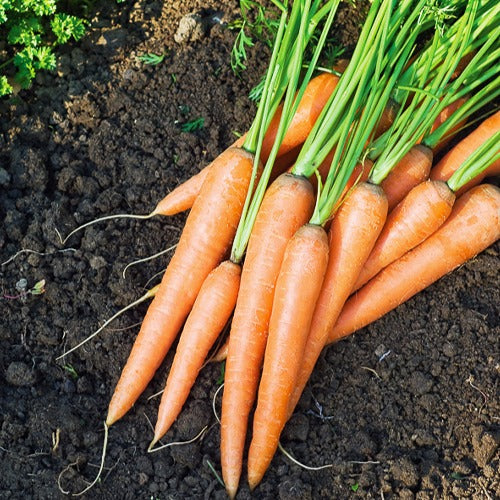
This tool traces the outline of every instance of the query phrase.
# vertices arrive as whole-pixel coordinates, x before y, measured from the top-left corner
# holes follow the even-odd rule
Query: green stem
[[[483,172],[491,165],[500,159],[500,152],[499,148],[500,140],[500,131],[497,131],[468,157],[454,173],[447,182],[450,189],[456,192],[470,181]]]

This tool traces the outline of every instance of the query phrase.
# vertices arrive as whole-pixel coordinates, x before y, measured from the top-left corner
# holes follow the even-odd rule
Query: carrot
[[[392,211],[389,215],[385,225],[352,290],[357,290],[385,267],[419,244],[438,229],[450,215],[455,199],[455,194],[443,181],[426,181],[416,186]]]
[[[447,181],[467,157],[494,134],[500,130],[500,110],[481,123],[474,131],[469,134],[444,156],[431,170],[430,177],[433,180],[438,180]],[[500,170],[500,159],[489,167],[484,173],[484,175],[475,177],[471,182],[461,188],[457,193],[459,195],[481,182],[485,176],[494,174]]]
[[[327,271],[313,317],[296,385],[289,403],[288,418],[292,413],[313,370],[315,364],[344,304],[351,292],[354,283],[375,242],[383,227],[387,214],[387,199],[381,187],[363,182],[357,185],[335,215],[329,233],[329,258]]]
[[[180,412],[185,402],[208,353],[210,349],[232,314],[237,298],[240,280],[241,269],[239,265],[228,260],[223,262],[208,275],[201,288],[183,329],[159,408],[153,439],[149,449],[168,431]]]
[[[159,289],[147,313],[126,365],[123,371],[110,403],[106,422],[109,427],[128,411],[145,388],[159,366],[187,316],[206,277],[219,263],[229,248],[237,227],[252,174],[253,162],[253,155],[242,149],[232,148],[224,152],[212,166],[188,218],[175,252],[164,275]]]
[[[287,243],[300,226],[306,223],[314,209],[314,195],[312,187],[307,179],[286,173],[280,176],[269,186],[261,205],[250,238],[242,271],[240,288],[231,328],[226,365],[221,421],[221,458],[223,478],[230,498],[235,496],[240,478],[248,417],[256,396],[258,382],[263,359],[276,282]]]
[[[431,150],[425,146],[421,145],[416,145],[410,149],[392,169],[385,179],[380,184],[387,196],[389,211],[393,209],[408,193],[414,187],[427,179],[432,166],[433,154]]]
[[[308,224],[300,228],[288,243],[276,285],[262,375],[258,393],[258,399],[253,421],[253,434],[248,457],[248,480],[251,490],[259,483],[268,467],[278,446],[279,438],[287,419],[287,410],[290,397],[295,386],[316,302],[320,292],[328,261],[328,240],[325,230],[320,226]]]
[[[487,183],[473,188],[458,199],[449,218],[436,232],[415,248],[388,266],[351,297],[346,303],[335,326],[329,334],[329,342],[334,342],[373,322],[466,261],[485,249],[500,238],[500,189]]]

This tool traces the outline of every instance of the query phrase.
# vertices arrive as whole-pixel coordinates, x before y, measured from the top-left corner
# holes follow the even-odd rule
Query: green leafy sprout
[[[199,117],[195,119],[184,123],[183,122],[180,127],[183,132],[187,132],[192,133],[196,131],[201,130],[204,126],[205,119],[203,117]]]
[[[71,41],[78,41],[84,36],[88,22],[83,18],[61,11],[63,2],[56,0],[0,0],[0,35],[6,39],[7,60],[0,60],[0,97],[8,95],[14,92],[14,81],[22,88],[29,88],[38,71],[43,70],[53,71],[56,67],[57,61],[56,48]],[[124,0],[116,0],[118,4]]]
[[[164,59],[166,55],[165,53],[161,54],[149,53],[145,54],[143,54],[137,57],[137,59],[145,64],[150,65],[157,65],[161,63]]]

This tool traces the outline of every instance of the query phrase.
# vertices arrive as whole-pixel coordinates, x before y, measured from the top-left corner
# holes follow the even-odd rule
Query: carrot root
[[[326,233],[322,227],[309,224],[301,227],[288,243],[276,286],[262,375],[259,388],[257,405],[254,416],[253,434],[248,457],[248,482],[252,490],[261,480],[277,449],[280,435],[287,419],[287,412],[289,400],[295,385],[315,305],[320,292],[328,260],[328,239]]]

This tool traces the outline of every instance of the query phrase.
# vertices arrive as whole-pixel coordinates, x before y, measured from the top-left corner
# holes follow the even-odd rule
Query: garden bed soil
[[[122,272],[126,264],[175,244],[186,215],[142,221],[124,220],[98,224],[74,236],[63,247],[58,236],[95,217],[120,212],[148,213],[163,195],[204,166],[248,127],[255,108],[246,96],[264,70],[268,54],[261,44],[252,49],[249,70],[238,79],[229,68],[230,48],[235,35],[216,20],[229,21],[237,16],[236,1],[191,1],[110,3],[99,11],[85,39],[64,50],[56,74],[40,74],[32,88],[0,103],[0,263],[0,286],[0,498],[52,499],[80,491],[95,477],[100,458],[107,405],[148,304],[139,305],[82,348],[59,362],[55,358],[97,328],[102,321],[144,293],[144,287],[168,262],[169,254]],[[500,497],[499,470],[499,257],[497,244],[369,327],[325,350],[303,397],[282,438],[283,448],[308,466],[332,465],[317,471],[301,469],[278,451],[261,485],[251,494],[243,479],[237,499],[401,498],[405,499],[466,498],[483,499]],[[219,386],[221,366],[213,363],[204,367],[183,412],[163,442],[188,440],[209,426],[203,440],[147,454],[159,399],[147,399],[162,388],[171,358],[170,354],[147,390],[127,416],[111,428],[104,474],[86,498],[111,499],[192,499],[226,498],[213,470],[220,472],[220,430],[212,411],[212,399]],[[195,12],[213,20],[209,30],[178,43],[174,39],[182,16]],[[353,8],[344,5],[336,28],[339,40],[348,45],[354,42],[361,18]],[[27,280],[27,290],[42,278],[46,283],[45,294],[23,296],[21,279]],[[158,66],[143,65],[136,56],[151,52],[167,54]],[[181,132],[180,124],[203,116],[204,128],[194,133]]]

